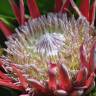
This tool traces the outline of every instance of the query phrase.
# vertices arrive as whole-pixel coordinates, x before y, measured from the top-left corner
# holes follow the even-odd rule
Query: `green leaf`
[[[52,13],[54,6],[54,0],[36,0],[38,6],[40,10],[41,14],[45,14],[51,11]]]
[[[14,18],[14,14],[13,13],[10,5],[8,1],[9,0],[0,0],[0,15],[4,16],[8,16],[10,18]]]
[[[96,96],[96,86],[90,93],[88,96]]]

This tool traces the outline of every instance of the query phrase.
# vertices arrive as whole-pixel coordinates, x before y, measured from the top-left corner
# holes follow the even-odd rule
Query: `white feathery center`
[[[60,51],[64,44],[64,36],[62,34],[58,33],[50,33],[46,32],[43,36],[40,37],[40,40],[37,41],[36,47],[36,51],[42,55],[46,54],[44,55],[48,56],[52,56],[57,55],[59,51]]]

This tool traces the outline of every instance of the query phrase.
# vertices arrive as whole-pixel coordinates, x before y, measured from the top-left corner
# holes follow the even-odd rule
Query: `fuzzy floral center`
[[[87,21],[82,19],[83,20],[79,19],[75,20],[75,18],[73,17],[68,20],[66,14],[53,14],[51,13],[46,16],[42,16],[38,18],[33,20],[29,20],[25,25],[20,27],[15,31],[18,32],[11,37],[10,37],[8,42],[6,42],[7,47],[6,51],[8,54],[8,59],[10,59],[10,61],[16,63],[22,70],[23,71],[30,76],[34,76],[33,77],[38,79],[45,78],[47,77],[46,73],[48,70],[49,65],[48,64],[49,62],[53,63],[58,64],[59,61],[65,64],[65,66],[67,66],[69,70],[78,70],[80,65],[80,47],[82,44],[83,43],[85,44],[87,49],[86,51],[87,55],[89,52],[90,46],[89,42],[91,38],[90,34],[89,33],[89,25]],[[41,74],[40,76],[36,75],[37,73],[38,75],[38,70]]]

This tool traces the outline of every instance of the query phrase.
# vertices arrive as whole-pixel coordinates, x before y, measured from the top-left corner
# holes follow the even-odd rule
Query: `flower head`
[[[15,4],[14,0],[10,0],[11,5],[17,18],[17,20],[21,26],[15,29],[16,33],[10,36],[6,35],[8,36],[8,40],[6,43],[7,47],[8,48],[4,50],[8,53],[6,57],[2,57],[1,59],[3,63],[1,65],[6,72],[10,75],[11,81],[9,81],[12,85],[8,86],[6,83],[7,78],[10,80],[8,76],[6,78],[2,77],[3,80],[1,80],[0,84],[4,86],[7,86],[16,89],[20,90],[25,90],[27,95],[28,92],[28,96],[62,96],[60,95],[69,96],[79,96],[87,94],[94,86],[95,82],[94,83],[95,74],[94,72],[96,68],[95,67],[95,58],[94,60],[95,54],[95,37],[90,34],[90,31],[95,31],[94,30],[90,30],[91,24],[94,21],[90,22],[81,13],[75,4],[73,0],[68,0],[65,2],[63,7],[61,7],[62,3],[62,0],[58,3],[58,0],[56,0],[56,6],[55,10],[62,12],[66,9],[68,4],[70,3],[80,16],[76,21],[74,17],[67,18],[67,15],[62,13],[48,13],[47,15],[41,16],[39,11],[34,0],[28,0],[28,8],[29,8],[32,19],[30,19],[26,22],[25,23],[26,19],[24,16],[24,5],[23,0],[20,0],[20,11],[16,11],[19,10],[17,5]],[[3,22],[1,22],[2,27],[1,28],[9,34],[11,32]]]

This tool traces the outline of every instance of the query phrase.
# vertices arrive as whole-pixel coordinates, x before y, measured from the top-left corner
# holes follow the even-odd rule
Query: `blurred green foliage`
[[[90,94],[87,96],[96,96],[96,88],[94,88]]]
[[[36,0],[37,3],[40,11],[42,13],[40,14],[45,14],[49,12],[53,12],[52,11],[54,7],[54,0]]]

